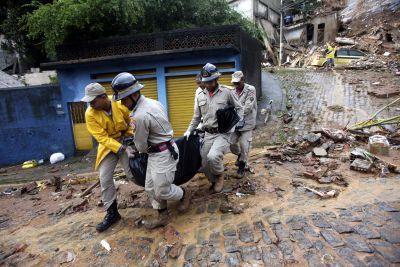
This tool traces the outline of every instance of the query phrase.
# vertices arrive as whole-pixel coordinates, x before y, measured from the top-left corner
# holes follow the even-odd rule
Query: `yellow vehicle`
[[[366,54],[358,50],[351,48],[338,48],[335,53],[334,61],[334,65],[344,65],[348,64],[353,60],[362,58],[366,56]],[[314,66],[325,67],[327,64],[327,60],[326,55],[323,55],[319,53],[317,53],[314,57],[311,65]]]

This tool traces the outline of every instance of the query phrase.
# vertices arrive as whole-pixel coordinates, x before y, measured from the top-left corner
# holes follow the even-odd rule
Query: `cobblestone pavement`
[[[337,171],[350,183],[347,187],[332,185],[340,194],[334,199],[321,199],[301,187],[292,186],[298,181],[316,186],[323,186],[301,175],[308,169],[298,160],[280,164],[269,162],[263,155],[256,157],[262,150],[255,147],[250,165],[256,172],[241,180],[235,179],[236,168],[232,164],[236,159],[232,154],[226,157],[227,168],[224,193],[210,194],[208,189],[210,185],[204,175],[199,175],[186,185],[194,192],[191,208],[186,214],[177,214],[175,203],[170,203],[171,222],[167,227],[150,231],[137,224],[137,217],[155,215],[144,194],[120,193],[127,188],[121,183],[118,198],[121,204],[124,197],[140,199],[141,205],[120,209],[123,219],[105,233],[97,233],[94,226],[104,217],[104,212],[96,206],[100,193],[99,188],[87,199],[91,208],[82,212],[73,212],[62,217],[53,215],[64,206],[68,190],[55,194],[52,187],[40,191],[38,195],[8,196],[0,198],[0,265],[9,266],[196,266],[400,266],[400,198],[398,193],[400,174],[390,174],[383,179],[370,173],[361,173],[349,169],[349,162],[339,162]],[[259,142],[266,139],[264,132],[280,137],[280,133],[297,135],[313,126],[308,111],[316,115],[316,127],[323,125],[325,119],[342,126],[350,119],[352,123],[364,118],[380,105],[361,92],[354,92],[348,87],[341,85],[336,89],[331,89],[331,85],[340,83],[333,73],[300,71],[288,71],[275,74],[275,78],[285,86],[292,98],[293,121],[283,127],[278,116],[264,128],[259,128],[255,135]],[[342,158],[348,158],[351,148],[345,148],[341,151],[334,151],[325,161]],[[24,220],[17,226],[18,213],[15,209],[23,206]],[[101,244],[102,239],[111,245],[111,251],[105,250]],[[400,153],[392,153],[392,159],[399,162]],[[50,211],[46,205],[45,201],[55,202]],[[342,106],[344,111],[336,112],[339,107],[328,109],[332,105]],[[318,81],[320,85],[310,86],[314,81]],[[310,168],[321,168],[321,164]],[[351,113],[357,118],[352,120]]]
[[[379,180],[373,177],[358,177],[355,171],[349,188],[343,189],[339,197],[335,199],[321,200],[303,189],[290,187],[292,173],[301,168],[295,164],[291,166],[276,166],[271,174],[262,173],[254,175],[247,180],[236,180],[229,176],[224,194],[208,195],[206,178],[200,176],[188,185],[193,189],[197,189],[193,203],[187,214],[177,214],[175,207],[171,205],[171,230],[161,229],[150,231],[134,225],[138,215],[148,215],[154,212],[148,207],[120,209],[123,219],[112,228],[104,233],[96,233],[94,226],[105,214],[94,210],[74,214],[59,218],[55,218],[45,214],[14,229],[3,230],[0,239],[0,257],[7,255],[7,248],[14,247],[21,243],[25,243],[29,245],[25,252],[19,252],[6,259],[6,266],[57,266],[64,262],[63,266],[398,266],[400,262],[400,203],[397,192],[399,175]],[[237,206],[245,208],[243,214],[222,213],[222,207],[228,198],[234,199]],[[240,189],[232,189],[239,184],[255,183],[256,190],[255,195],[241,193]],[[99,244],[104,238],[111,246],[112,250],[108,252]],[[176,244],[182,244],[177,251],[173,249]],[[171,240],[168,236],[172,232],[175,238]],[[73,259],[72,263],[68,263],[68,258]]]
[[[283,109],[275,115],[278,116],[287,111],[293,115],[293,120],[287,124],[283,124],[280,118],[275,117],[272,122],[275,126],[270,134],[266,128],[271,127],[271,123],[264,127],[260,124],[257,132],[259,137],[258,140],[270,137],[272,142],[279,142],[286,139],[282,137],[294,136],[298,135],[302,136],[306,133],[313,130],[318,130],[322,127],[330,127],[343,128],[347,125],[353,125],[359,122],[367,119],[380,108],[386,105],[396,98],[380,99],[371,96],[367,93],[371,90],[371,82],[366,81],[354,83],[354,78],[357,74],[352,73],[352,79],[348,79],[346,71],[334,71],[330,72],[299,69],[285,69],[278,70],[273,74],[263,75],[271,79],[271,78],[280,83],[281,89],[285,92],[287,99],[287,110]],[[381,117],[389,117],[398,114],[397,105],[381,113]],[[368,75],[372,75],[367,71],[360,71],[358,75],[368,81]],[[263,96],[262,102],[266,102],[269,96]],[[267,84],[276,84],[276,82],[268,82]],[[375,90],[381,90],[377,86]],[[260,103],[262,107],[265,103]],[[284,131],[284,127],[289,129]]]

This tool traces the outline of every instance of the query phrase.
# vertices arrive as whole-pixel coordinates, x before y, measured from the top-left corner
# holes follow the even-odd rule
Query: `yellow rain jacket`
[[[91,135],[96,139],[99,144],[98,147],[95,169],[97,169],[102,160],[111,152],[117,153],[121,146],[120,140],[122,136],[133,136],[133,131],[130,125],[130,113],[128,109],[119,102],[111,101],[112,105],[112,118],[102,110],[96,110],[90,107],[85,111],[86,126]]]
[[[328,50],[326,54],[326,58],[333,58],[331,59],[335,58],[336,46],[335,48],[330,46],[329,44],[327,50]]]

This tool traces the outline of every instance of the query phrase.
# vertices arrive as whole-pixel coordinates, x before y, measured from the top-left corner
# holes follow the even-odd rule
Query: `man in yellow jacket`
[[[126,149],[122,142],[125,137],[133,136],[133,131],[129,123],[130,122],[129,111],[118,102],[111,101],[107,96],[105,88],[98,83],[91,83],[85,87],[85,95],[81,101],[90,103],[90,107],[85,111],[85,116],[87,128],[90,133],[99,143],[98,148],[95,168],[99,169],[102,200],[107,213],[103,221],[96,226],[96,229],[101,232],[107,229],[121,218],[117,208],[116,194],[116,190],[113,179],[113,174],[116,166],[119,160],[128,178],[133,177],[129,167],[129,161]]]
[[[336,47],[332,47],[330,43],[328,43],[327,46],[326,54],[327,62],[327,67],[330,68],[334,67],[334,60],[336,51]]]

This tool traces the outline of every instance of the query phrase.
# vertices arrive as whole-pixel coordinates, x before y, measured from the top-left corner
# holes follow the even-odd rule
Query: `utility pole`
[[[281,0],[281,11],[280,28],[280,41],[279,58],[279,65],[280,67],[282,63],[283,53],[283,0]]]

